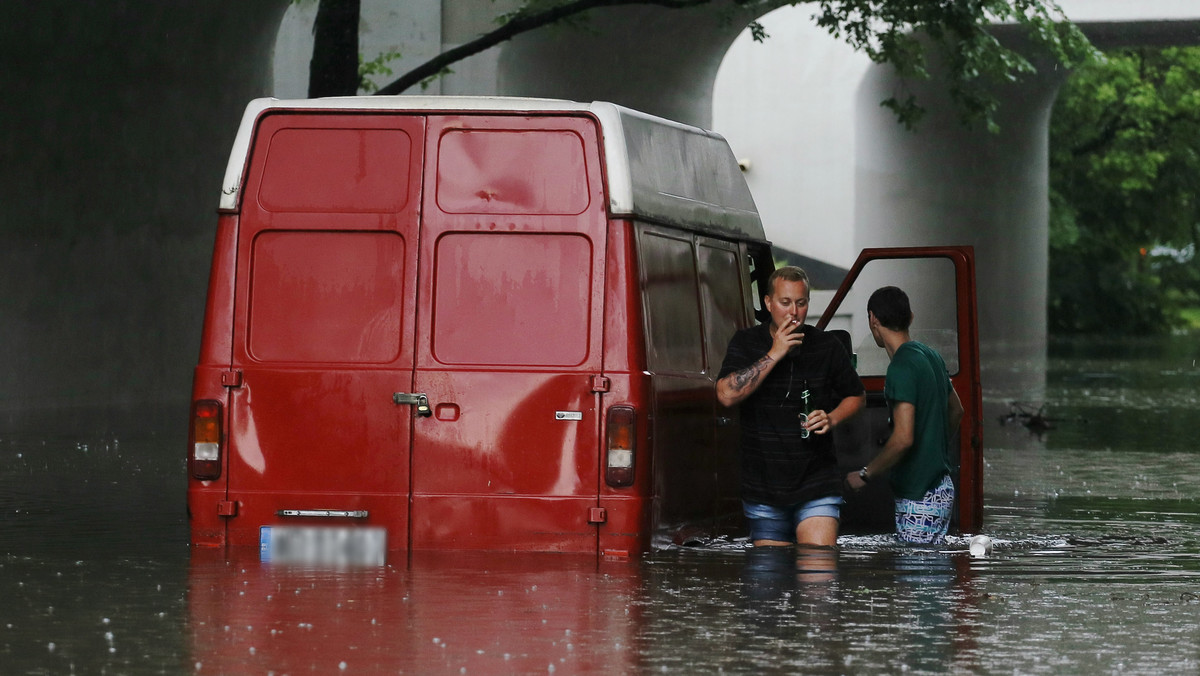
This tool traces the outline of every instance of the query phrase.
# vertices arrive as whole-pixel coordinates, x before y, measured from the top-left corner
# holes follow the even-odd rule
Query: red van
[[[237,135],[222,192],[200,358],[194,377],[187,502],[194,546],[257,546],[266,561],[306,559],[326,554],[376,564],[396,552],[430,549],[529,550],[621,555],[642,552],[698,527],[707,533],[737,525],[737,417],[715,400],[714,382],[729,336],[755,319],[765,277],[773,268],[770,246],[736,160],[721,136],[609,104],[509,98],[360,97],[296,101],[256,100],[249,105]],[[962,363],[977,363],[971,346]]]

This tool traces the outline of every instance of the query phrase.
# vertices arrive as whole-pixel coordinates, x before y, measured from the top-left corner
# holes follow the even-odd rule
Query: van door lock
[[[409,405],[415,405],[417,415],[427,417],[432,415],[427,396],[423,393],[408,393],[398,392],[393,394],[393,402],[398,405],[406,404]]]

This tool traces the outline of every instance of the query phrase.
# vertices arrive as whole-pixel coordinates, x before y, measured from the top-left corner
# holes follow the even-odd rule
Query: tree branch
[[[415,85],[442,72],[449,65],[470,56],[475,55],[525,32],[598,8],[635,5],[645,5],[676,9],[682,9],[710,4],[715,0],[574,0],[565,4],[530,13],[519,11],[509,20],[496,29],[460,46],[442,53],[411,70],[395,81],[379,89],[376,94],[385,95],[400,94]]]
[[[1029,61],[991,36],[985,28],[993,21],[1012,21],[1025,26],[1036,45],[1068,67],[1091,57],[1094,51],[1086,37],[1063,17],[1054,0],[842,0],[523,0],[515,12],[499,17],[499,27],[432,58],[378,90],[377,94],[396,95],[447,71],[451,64],[489,49],[523,33],[580,16],[594,9],[633,6],[684,9],[718,5],[726,20],[745,18],[756,40],[763,38],[762,26],[752,20],[782,6],[812,4],[818,8],[817,25],[855,49],[867,53],[873,61],[890,64],[904,77],[927,77],[926,46],[913,36],[913,31],[930,36],[933,48],[941,53],[947,66],[948,92],[966,122],[984,120],[990,130],[996,128],[992,117],[998,104],[987,83],[1012,81],[1036,71]],[[922,108],[912,100],[900,102],[893,98],[885,102],[907,126],[912,126]]]

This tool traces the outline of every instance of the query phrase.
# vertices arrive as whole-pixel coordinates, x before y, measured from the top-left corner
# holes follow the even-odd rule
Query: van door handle
[[[393,394],[393,402],[397,405],[416,405],[416,414],[422,417],[427,417],[432,415],[427,396],[423,393],[408,393],[398,392]]]

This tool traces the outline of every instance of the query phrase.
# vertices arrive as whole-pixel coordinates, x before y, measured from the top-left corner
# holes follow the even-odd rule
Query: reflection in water
[[[747,548],[745,555],[746,559],[743,565],[743,579],[747,584],[749,597],[767,599],[776,597],[783,591],[793,591],[798,585],[808,583],[829,583],[837,579],[838,554],[837,549],[767,546]]]
[[[0,674],[435,673],[1046,673],[1195,673],[1200,670],[1200,452],[1200,416],[1193,414],[1200,373],[1178,345],[1155,355],[1139,344],[1116,361],[1089,353],[1053,357],[1047,380],[1051,414],[1090,424],[1054,428],[1040,442],[1021,426],[986,428],[985,532],[995,540],[990,555],[972,559],[965,535],[937,547],[906,547],[883,535],[841,537],[837,550],[748,549],[744,540],[720,540],[656,553],[638,562],[616,562],[557,555],[422,555],[379,568],[338,571],[292,569],[186,548],[182,441],[135,434],[0,434]],[[1108,371],[1120,378],[1078,377]]]
[[[629,671],[635,654],[637,614],[631,602],[638,585],[638,566],[599,564],[592,559],[555,555],[417,555],[408,566],[340,571],[296,569],[198,554],[189,565],[188,598],[191,656],[199,673],[269,672],[304,673],[517,673]]]

